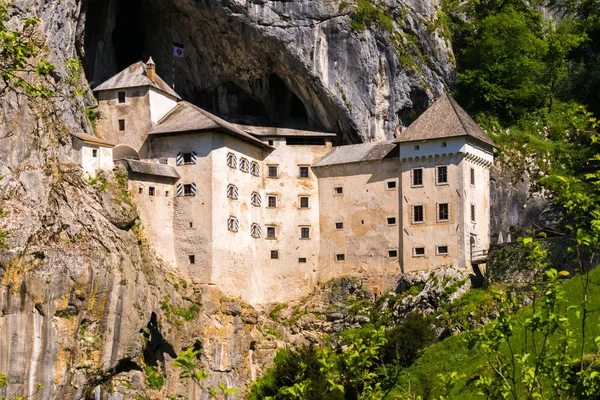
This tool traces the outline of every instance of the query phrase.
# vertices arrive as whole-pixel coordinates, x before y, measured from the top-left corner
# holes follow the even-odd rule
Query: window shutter
[[[183,184],[179,183],[178,185],[177,183],[177,196],[180,197],[183,195]]]
[[[197,155],[195,151],[192,151],[191,154],[191,160],[193,164],[196,164],[196,161]]]
[[[182,152],[178,152],[176,158],[176,165],[179,166],[183,164],[183,154]]]
[[[192,195],[195,196],[196,194],[196,184],[192,182],[191,185]]]

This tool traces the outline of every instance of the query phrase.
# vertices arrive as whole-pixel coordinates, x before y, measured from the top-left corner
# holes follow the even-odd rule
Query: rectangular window
[[[231,199],[237,200],[239,195],[239,192],[237,186],[232,184],[229,184],[227,187],[227,197]]]
[[[159,159],[159,164],[167,165],[168,163],[168,159],[163,157],[162,157],[160,158]]]
[[[334,195],[343,195],[343,187],[334,187]]]
[[[300,232],[300,238],[303,239],[310,239],[310,227],[301,227]]]
[[[260,225],[256,223],[252,223],[251,226],[251,236],[254,238],[260,238],[261,236],[261,229]]]
[[[236,155],[230,152],[230,153],[227,154],[227,159],[226,157],[227,165],[231,168],[236,169],[237,167],[237,159]]]
[[[272,226],[268,226],[267,229],[267,234],[266,238],[269,239],[275,239],[276,237],[276,227]]]
[[[92,152],[92,157],[97,158],[98,156],[98,151],[97,149],[93,149]]]
[[[277,196],[275,195],[268,195],[267,198],[268,202],[267,207],[270,208],[276,208],[277,206]]]
[[[437,220],[438,222],[449,221],[450,217],[450,212],[449,203],[439,203],[437,206]]]
[[[238,232],[239,228],[239,222],[237,218],[233,216],[230,216],[227,221],[227,226],[228,230],[234,232]]]
[[[387,225],[396,225],[396,217],[387,217],[386,220]]]
[[[345,254],[336,254],[336,261],[344,261],[345,259]]]
[[[183,191],[184,196],[192,196],[195,194],[193,188],[192,184],[184,184],[183,187],[184,191]]]
[[[299,258],[298,257],[298,262],[301,263],[305,263],[307,262],[307,258],[303,257]]]
[[[273,146],[274,142],[273,140],[268,140],[268,144],[269,146]]]
[[[126,92],[124,91],[119,91],[118,94],[118,103],[121,104],[125,103],[126,101]]]
[[[423,168],[414,168],[416,169],[412,169],[412,187],[419,187],[423,186]]]
[[[440,144],[442,145],[440,146],[444,148],[447,147],[447,142],[443,142]]]
[[[343,230],[344,228],[344,223],[342,222],[336,222],[335,225],[335,229],[338,230]]]
[[[412,207],[412,223],[414,224],[419,223],[423,223],[424,221],[424,206],[422,205],[415,205],[413,206]]]
[[[118,121],[119,131],[125,131],[125,120],[123,119],[119,119]]]
[[[188,258],[189,264],[195,264],[195,255],[189,255]]]
[[[149,187],[149,196],[155,196],[155,187]]]
[[[169,195],[169,191],[167,191],[169,190],[165,191],[165,197],[168,197]]]
[[[307,166],[300,166],[299,169],[299,177],[302,178],[308,178],[309,176],[309,167]]]
[[[240,161],[240,171],[247,173],[249,172],[250,165],[249,161],[245,158],[241,158]]]
[[[189,223],[189,227],[190,229],[193,228],[193,223],[191,220]]]
[[[271,259],[279,259],[279,255],[278,250],[271,250],[270,255],[271,253]]]
[[[183,153],[183,161],[184,165],[186,165],[195,164],[195,160],[191,153]],[[165,163],[166,165],[166,162]]]
[[[305,208],[305,209],[309,208],[309,197],[307,196],[300,196],[299,199],[299,204],[300,208]]]
[[[256,207],[260,207],[261,205],[261,198],[260,194],[256,192],[252,192],[251,197],[251,204]]]
[[[278,178],[278,166],[276,165],[269,165],[268,168],[268,177],[271,178]]]
[[[475,172],[474,168],[470,168],[470,183],[471,185],[475,185]]]
[[[436,184],[447,184],[448,182],[447,170],[447,166],[438,166],[440,167],[436,167]]]
[[[398,256],[398,251],[396,250],[388,250],[388,257],[391,258],[397,258]]]
[[[414,145],[414,150],[419,150],[420,148],[420,146],[418,145]]]
[[[470,216],[471,222],[475,223],[476,221],[476,217],[475,206],[476,205],[472,204],[470,206]]]
[[[143,193],[143,187],[139,187],[138,191],[140,195],[141,194]]]
[[[448,255],[448,246],[437,246],[436,249],[436,255]]]
[[[253,162],[251,163],[250,172],[251,174],[258,177],[260,176],[260,167],[258,163],[257,162]]]
[[[394,179],[393,181],[388,181],[386,182],[386,186],[387,190],[393,190],[397,188],[397,183]]]
[[[426,255],[425,247],[415,247],[417,248],[413,248],[413,256],[416,257],[421,257]]]

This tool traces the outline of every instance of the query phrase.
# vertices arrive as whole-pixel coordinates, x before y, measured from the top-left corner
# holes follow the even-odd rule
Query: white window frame
[[[435,250],[436,252],[436,256],[445,256],[449,255],[449,246],[447,245],[443,245],[441,246],[436,246]],[[438,250],[442,247],[444,247],[446,248],[446,252],[441,252]]]
[[[412,256],[416,258],[421,257],[426,257],[427,255],[427,253],[426,246],[416,246],[418,247],[413,247],[412,252]],[[423,254],[417,254],[416,250],[422,248],[423,250]]]
[[[239,231],[239,220],[234,216],[229,216],[228,220],[227,221],[227,230],[235,233]]]
[[[312,227],[304,225],[306,226],[299,226],[299,239],[302,240],[310,240],[311,238],[311,228]],[[307,237],[303,237],[303,233],[306,228],[308,233]]]
[[[336,221],[334,224],[335,230],[344,230],[344,222],[342,221]],[[341,224],[341,226],[339,229],[337,225],[337,224]]]
[[[267,194],[267,201],[266,208],[271,208],[271,209],[279,207],[278,206],[278,195],[274,194]],[[275,204],[276,205],[272,206],[270,204],[270,199],[273,198],[274,198]]]
[[[271,179],[278,179],[279,177],[279,165],[277,164],[268,164],[267,167],[267,177]],[[271,168],[274,167],[275,169],[275,176],[272,176],[271,173]]]
[[[443,203],[437,203],[436,206],[436,222],[450,222],[451,218],[451,209],[450,204],[449,202],[445,202]],[[442,205],[447,205],[447,218],[444,219],[440,218],[440,210]]]
[[[410,180],[411,178],[411,187],[416,188],[425,186],[424,185],[424,168],[422,167],[419,167],[411,169]],[[415,176],[414,171],[417,171],[415,170],[420,170],[421,172],[421,183],[419,184],[415,184]]]
[[[439,186],[446,185],[450,184],[449,183],[449,170],[448,165],[441,165],[435,167],[435,184]],[[441,168],[445,168],[446,170],[446,178],[445,182],[440,182],[439,179],[439,171]]]
[[[415,204],[411,206],[411,220],[412,224],[424,224],[426,216],[425,215],[425,208],[424,204]],[[422,209],[422,221],[415,221],[415,208],[417,207],[421,207]]]
[[[335,261],[338,262],[342,262],[346,261],[345,253],[336,253],[335,256]],[[341,255],[341,260],[340,258]]]
[[[386,181],[386,190],[397,190],[398,188],[398,181],[395,179],[391,180]],[[390,188],[390,186],[389,186],[392,182],[394,185],[394,187]]]
[[[277,238],[277,227],[274,225],[267,225],[266,228],[266,234],[265,239],[270,240],[276,240]],[[269,232],[272,228],[273,232],[273,236],[269,236]]]
[[[298,168],[298,178],[301,179],[306,179],[310,178],[310,166],[306,165],[299,165]],[[306,168],[307,174],[307,176],[302,176],[302,169],[305,168]]]
[[[389,226],[394,226],[398,224],[398,220],[397,216],[387,216],[386,219],[386,225]],[[394,222],[392,223],[389,222],[389,219],[392,218],[394,219]]]
[[[342,196],[344,193],[343,186],[334,186],[333,188],[333,192],[334,196]],[[340,189],[339,193],[338,190],[338,189]]]
[[[238,200],[239,196],[239,190],[237,186],[233,184],[228,184],[227,189],[227,197],[234,200]]]
[[[237,157],[234,153],[230,152],[227,153],[226,161],[227,165],[231,168],[233,169],[237,169]]]
[[[300,195],[298,199],[298,208],[301,209],[310,209],[310,196],[304,195]],[[302,206],[302,199],[306,199],[307,203],[307,206],[305,207]]]

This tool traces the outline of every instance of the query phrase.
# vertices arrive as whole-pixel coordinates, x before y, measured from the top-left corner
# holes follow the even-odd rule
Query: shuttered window
[[[239,228],[239,222],[237,218],[233,216],[230,216],[227,221],[227,226],[228,230],[234,232],[238,232]]]
[[[238,198],[239,192],[237,186],[232,184],[229,184],[227,187],[227,197],[231,199],[237,200]]]

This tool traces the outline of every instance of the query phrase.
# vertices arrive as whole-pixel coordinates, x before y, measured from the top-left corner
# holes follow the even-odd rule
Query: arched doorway
[[[124,159],[140,160],[139,154],[136,150],[131,147],[127,145],[116,145],[113,150],[113,161]]]

